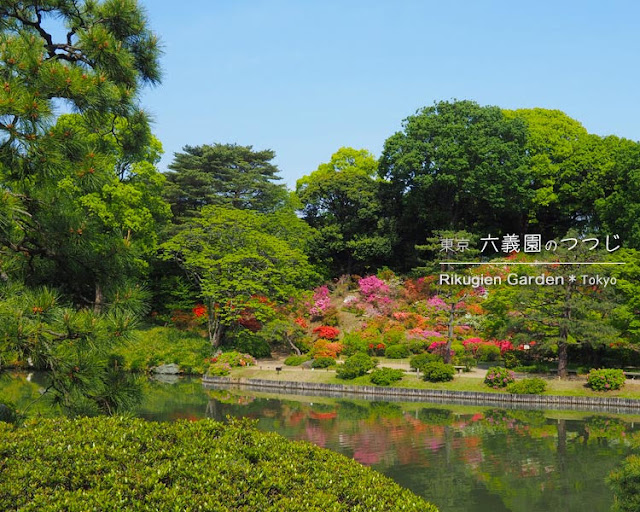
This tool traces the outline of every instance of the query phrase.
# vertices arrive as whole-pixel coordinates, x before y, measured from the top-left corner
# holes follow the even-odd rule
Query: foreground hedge
[[[125,418],[86,418],[77,420],[60,419],[40,420],[19,428],[0,421],[0,510],[40,511],[45,512],[98,510],[103,511],[184,511],[201,510],[224,511],[416,511],[437,512],[436,508],[373,470],[343,456],[304,442],[291,442],[278,435],[257,431],[247,422],[235,422],[229,425],[206,420],[197,422],[157,423]]]

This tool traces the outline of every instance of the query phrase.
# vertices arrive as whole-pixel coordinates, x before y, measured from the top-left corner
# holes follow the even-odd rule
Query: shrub
[[[405,345],[393,345],[386,348],[385,353],[385,357],[393,359],[400,359],[404,358],[409,357],[410,353],[409,348]]]
[[[337,367],[336,376],[341,379],[352,379],[366,374],[367,372],[375,367],[377,363],[368,354],[358,353],[348,358],[343,364],[342,364]]]
[[[246,353],[256,358],[267,358],[271,356],[271,349],[266,340],[246,329],[238,333],[235,337],[233,345],[240,352]]]
[[[314,357],[330,357],[335,359],[339,353],[341,353],[343,349],[342,343],[338,342],[332,342],[328,340],[320,338],[316,341],[311,352]]]
[[[429,353],[424,353],[411,357],[410,362],[410,367],[418,370],[422,372],[424,371],[424,367],[431,362],[440,361],[440,359],[437,355]]]
[[[486,343],[478,346],[476,352],[476,358],[480,361],[487,362],[494,361],[499,361],[501,354],[500,348],[493,344]]]
[[[374,369],[370,375],[370,380],[373,384],[381,386],[387,386],[400,380],[404,377],[404,372],[401,370],[384,367],[382,368]]]
[[[139,511],[176,510],[190,512],[203,509],[223,512],[242,510],[273,512],[278,511],[333,511],[368,510],[437,512],[436,508],[372,469],[344,456],[305,442],[291,442],[277,434],[258,431],[250,421],[235,421],[225,424],[208,420],[193,422],[160,423],[128,418],[100,417],[76,419],[39,419],[22,428],[0,422],[2,473],[0,480],[0,510],[36,510],[43,512],[94,510]]]
[[[210,365],[207,371],[207,375],[212,376],[227,376],[230,374],[231,366],[227,363],[217,362]]]
[[[428,347],[429,343],[424,340],[413,339],[415,340],[410,340],[407,344],[410,352],[414,354],[420,354],[425,351]]]
[[[396,345],[401,343],[405,341],[405,333],[404,329],[395,327],[397,328],[390,329],[383,334],[383,342],[387,345]]]
[[[515,394],[542,394],[546,390],[547,384],[543,379],[537,378],[526,378],[521,380],[513,382],[507,386],[506,390],[510,393]]]
[[[367,353],[369,349],[369,345],[370,341],[364,338],[358,333],[348,333],[343,336],[342,342],[344,347],[343,351],[344,355],[350,356],[358,352]]]
[[[291,355],[284,360],[284,364],[288,366],[298,366],[305,362],[309,360],[311,358],[307,355]]]
[[[488,370],[485,378],[484,383],[491,387],[496,389],[500,388],[504,388],[515,381],[515,377],[513,372],[503,367],[493,367]]]
[[[236,367],[252,366],[256,364],[256,361],[254,357],[248,354],[244,354],[236,351],[228,351],[230,352],[225,352],[215,355],[211,360],[212,363],[227,363],[231,368]]]
[[[431,382],[444,382],[453,380],[455,372],[453,365],[442,363],[444,362],[435,361],[427,364],[422,368],[423,376],[423,380]]]
[[[505,367],[509,369],[514,369],[520,365],[520,362],[515,352],[508,352],[503,355],[505,356],[504,357]]]
[[[621,389],[625,383],[625,377],[622,369],[599,369],[593,370],[592,368],[587,377],[587,383],[594,391],[608,391]]]
[[[322,356],[314,359],[312,363],[312,368],[328,368],[328,367],[336,365],[336,361],[334,358],[330,357],[322,357]]]
[[[313,329],[313,333],[314,333],[320,338],[331,340],[335,340],[340,335],[340,331],[337,327],[328,326],[322,325],[324,326],[319,326]]]

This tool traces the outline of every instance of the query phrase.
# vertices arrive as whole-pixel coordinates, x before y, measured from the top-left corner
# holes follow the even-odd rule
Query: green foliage
[[[356,272],[364,273],[369,266],[377,266],[389,257],[394,236],[393,231],[384,229],[385,225],[382,206],[378,197],[379,184],[374,177],[377,167],[376,159],[368,151],[349,148],[341,148],[331,157],[331,161],[320,165],[316,171],[298,180],[295,192],[303,205],[304,218],[312,226],[318,230],[319,236],[314,252],[319,261],[326,262],[330,267],[332,275],[337,276],[347,273]]]
[[[135,293],[130,296],[133,302],[130,308],[125,296],[101,313],[89,309],[78,310],[68,307],[56,292],[46,288],[30,289],[20,286],[7,286],[0,281],[0,361],[5,352],[17,354],[20,360],[26,361],[30,359],[35,367],[47,371],[46,392],[68,413],[81,414],[112,413],[128,409],[136,403],[140,396],[139,389],[134,379],[123,371],[121,359],[112,353],[118,346],[132,339],[136,322]]]
[[[429,353],[423,353],[411,357],[410,362],[410,366],[411,368],[419,370],[420,372],[424,372],[424,367],[428,364],[434,362],[441,361],[441,358],[435,354]]]
[[[335,359],[331,357],[315,357],[312,363],[312,368],[326,368],[334,366],[337,364]]]
[[[136,372],[145,372],[158,365],[174,363],[179,365],[182,372],[186,374],[203,374],[206,368],[204,360],[211,355],[211,347],[205,337],[199,334],[170,327],[151,327],[135,331],[130,341],[116,349],[116,353],[123,357],[125,369]]]
[[[370,341],[362,337],[359,333],[352,332],[350,333],[345,333],[341,341],[344,346],[343,352],[342,353],[347,356],[353,355],[359,352],[363,353],[367,353],[369,351],[369,347]]]
[[[257,296],[263,296],[275,301],[285,301],[299,289],[310,285],[317,276],[304,251],[311,233],[309,227],[292,212],[283,211],[267,214],[218,206],[207,206],[202,208],[201,215],[182,224],[179,232],[163,245],[163,258],[176,259],[193,278],[208,309],[208,327],[210,340],[215,347],[221,343],[224,330],[236,322],[242,309],[249,306],[256,311],[269,306],[252,299]]]
[[[383,386],[388,386],[402,379],[405,373],[401,370],[384,367],[380,367],[382,368],[377,368],[372,371],[369,377],[371,382],[376,385]]]
[[[410,353],[408,346],[403,344],[399,344],[397,345],[393,345],[386,348],[385,353],[385,357],[392,359],[400,359],[404,358],[409,357]]]
[[[506,387],[507,392],[514,394],[542,394],[546,390],[547,384],[543,379],[537,378],[526,378],[511,383]]]
[[[345,362],[337,367],[336,372],[336,376],[341,379],[345,379],[350,380],[366,374],[371,369],[375,368],[377,361],[366,354],[362,353],[356,353],[348,358]]]
[[[192,146],[185,146],[182,153],[176,153],[167,176],[166,196],[170,202],[175,217],[181,222],[187,217],[195,215],[206,205],[226,206],[241,209],[247,209],[265,213],[273,212],[285,205],[288,199],[285,185],[275,183],[281,179],[278,175],[279,169],[271,162],[275,157],[275,153],[270,150],[254,151],[252,146],[242,146],[234,144],[216,144],[212,145]]]
[[[233,421],[228,425],[207,420],[195,422],[159,423],[124,418],[75,420],[39,420],[20,428],[0,423],[0,457],[3,462],[3,477],[0,481],[0,509],[38,510],[42,512],[97,509],[131,511],[171,510],[192,511],[203,509],[226,511],[238,510],[283,511],[357,511],[372,510],[437,512],[436,508],[373,470],[343,456],[307,443],[288,441],[276,434],[259,432],[247,421]]]
[[[212,358],[212,362],[215,362],[223,364],[228,364],[232,368],[237,367],[241,367],[252,366],[256,365],[256,361],[254,357],[249,354],[245,354],[235,351],[231,351],[218,354]]]
[[[520,362],[517,355],[514,351],[509,351],[504,354],[504,359],[505,367],[509,369],[513,369],[520,365]]]
[[[624,460],[619,468],[611,472],[607,480],[615,495],[615,502],[612,511],[617,512],[637,512],[640,508],[640,455],[631,455]]]
[[[216,376],[221,377],[228,376],[231,370],[231,366],[227,363],[220,362],[216,362],[209,365],[207,372],[206,372],[208,376]]]
[[[232,340],[230,340],[232,346],[239,351],[249,354],[256,358],[267,358],[271,356],[271,348],[265,339],[258,333],[254,333],[246,329],[242,329],[233,336]]]
[[[502,367],[498,367],[494,366],[494,367],[489,368],[485,377],[484,382],[487,385],[495,389],[508,387],[507,386],[515,381],[514,373],[506,368]]]
[[[625,384],[625,378],[623,370],[619,369],[592,369],[587,376],[587,383],[590,388],[596,391],[608,391],[621,389]]]
[[[476,357],[479,361],[486,362],[490,362],[499,360],[501,354],[500,349],[496,345],[488,344],[482,344],[478,346],[476,353]]]
[[[396,224],[401,243],[396,246],[396,258],[412,268],[417,262],[415,246],[424,242],[425,233],[446,229],[458,230],[473,227],[480,232],[518,232],[521,226],[522,215],[527,209],[530,193],[524,186],[528,177],[526,147],[526,124],[519,119],[508,119],[498,107],[483,107],[471,101],[441,102],[418,111],[403,122],[403,130],[387,138],[380,161],[379,175],[384,181],[382,191],[384,209]]]
[[[453,365],[448,364],[438,361],[430,362],[424,365],[421,370],[423,374],[423,380],[431,382],[444,382],[453,380],[455,372]]]
[[[290,366],[299,366],[303,363],[311,359],[308,355],[291,355],[284,360],[284,364]]]

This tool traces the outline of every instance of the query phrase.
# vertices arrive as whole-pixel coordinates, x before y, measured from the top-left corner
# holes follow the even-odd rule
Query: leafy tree
[[[155,222],[169,214],[159,196],[162,179],[153,166],[160,147],[150,134],[147,117],[137,102],[141,86],[159,83],[158,40],[148,28],[145,16],[135,0],[86,0],[24,1],[8,0],[0,4],[0,196],[0,259],[2,287],[0,294],[0,351],[10,350],[30,359],[39,367],[50,371],[50,390],[67,410],[81,412],[114,412],[131,402],[138,390],[132,381],[121,378],[118,361],[110,356],[112,346],[126,338],[135,317],[143,312],[144,292],[134,285],[122,286],[128,277],[137,276],[155,247]],[[74,115],[57,115],[57,111],[75,111]],[[93,307],[76,309],[68,303]],[[68,302],[60,292],[71,298]]]
[[[547,269],[541,274],[542,267],[518,267],[518,276],[545,275],[559,280],[556,284],[506,285],[494,291],[482,306],[489,312],[489,335],[500,336],[510,333],[525,342],[533,339],[541,343],[537,346],[557,353],[558,363],[558,375],[564,379],[567,375],[569,358],[568,353],[569,345],[592,348],[618,341],[620,333],[612,324],[612,315],[617,302],[612,287],[595,286],[583,283],[582,275],[606,275],[606,268],[595,265],[555,265],[550,261]],[[555,253],[559,261],[571,263],[602,261],[602,255],[596,252],[590,252],[581,244],[575,251],[559,250]]]
[[[275,183],[280,179],[277,167],[271,162],[276,154],[270,150],[254,151],[251,146],[242,146],[234,144],[215,144],[211,145],[193,146],[185,146],[182,153],[176,153],[174,161],[169,167],[172,171],[167,173],[166,196],[177,219],[192,215],[206,205],[230,206],[235,208],[255,210],[264,213],[274,211],[288,202],[288,196],[285,185]]]
[[[406,261],[405,266],[416,266],[414,245],[421,243],[436,230],[456,230],[463,229],[486,233],[502,231],[519,232],[523,230],[530,197],[528,186],[530,180],[526,150],[526,127],[523,121],[506,117],[498,107],[483,107],[471,101],[442,102],[422,109],[404,121],[403,130],[386,139],[379,166],[379,174],[386,182],[383,188],[383,209],[396,223],[401,242],[396,248],[396,261]]]
[[[377,163],[374,157],[368,151],[349,148],[340,148],[331,158],[330,162],[321,164],[316,171],[298,180],[296,192],[302,203],[304,218],[312,226],[318,230],[317,257],[328,261],[331,269],[331,274],[335,276],[353,273],[361,273],[372,266],[376,267],[385,262],[390,257],[393,237],[390,230],[385,230],[382,208],[378,195],[379,185],[375,178]]]
[[[44,391],[67,412],[78,414],[114,413],[126,410],[140,398],[140,389],[131,375],[124,373],[123,362],[111,353],[116,344],[132,339],[136,316],[144,307],[140,289],[131,289],[124,293],[101,314],[89,309],[78,310],[65,304],[59,294],[48,288],[30,289],[20,285],[0,285],[0,367],[3,359],[17,356],[19,360],[30,361],[36,368],[48,370],[45,378],[49,381]]]
[[[531,202],[526,216],[531,228],[547,237],[564,235],[569,229],[597,229],[598,221],[594,207],[596,201],[605,197],[611,192],[611,173],[614,163],[615,137],[603,139],[596,135],[589,134],[580,123],[558,110],[536,108],[505,111],[506,118],[524,121],[527,127],[526,149],[529,156]]]
[[[310,228],[292,212],[282,211],[269,214],[237,209],[224,206],[204,206],[201,211],[201,215],[185,221],[178,233],[162,245],[165,259],[176,259],[195,282],[208,309],[208,330],[211,343],[216,347],[222,342],[225,329],[233,325],[244,308],[251,307],[255,312],[260,309],[260,295],[278,301],[287,300],[296,290],[310,285],[317,276],[305,253],[311,234]]]
[[[150,134],[146,116],[136,102],[141,85],[159,81],[157,38],[147,29],[144,15],[134,0],[108,0],[104,2],[80,2],[68,0],[53,2],[4,2],[0,9],[0,80],[4,84],[0,91],[0,191],[7,205],[0,209],[0,259],[12,270],[14,279],[25,278],[29,283],[62,286],[79,303],[102,304],[104,287],[132,274],[155,248],[154,222],[167,214],[157,196],[161,178],[152,165],[159,151]],[[56,118],[55,111],[58,104],[76,110],[78,114]]]

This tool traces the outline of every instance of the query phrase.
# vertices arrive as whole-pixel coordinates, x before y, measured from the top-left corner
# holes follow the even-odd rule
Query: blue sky
[[[218,142],[252,145],[257,149],[274,149],[283,180],[292,188],[298,178],[313,171],[341,146],[365,148],[379,156],[386,138],[401,129],[402,120],[420,108],[440,100],[467,99],[504,108],[550,108],[563,110],[593,133],[640,139],[639,34],[640,3],[617,1],[542,1],[530,2],[468,1],[250,0],[140,0],[148,11],[151,27],[164,41],[163,84],[143,92],[142,103],[155,119],[154,132],[164,144],[165,155],[159,167],[164,170],[183,146]]]

